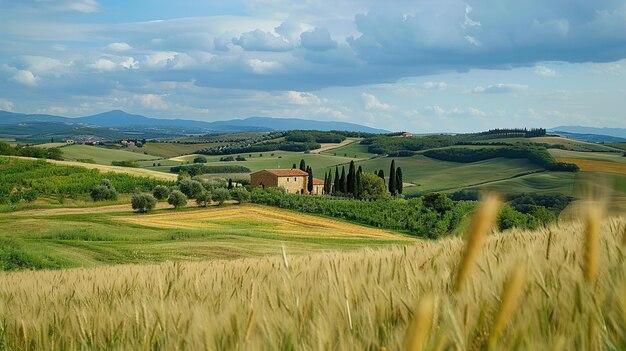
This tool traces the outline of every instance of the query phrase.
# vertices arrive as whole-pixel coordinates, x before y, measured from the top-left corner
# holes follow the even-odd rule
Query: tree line
[[[58,160],[62,160],[62,151],[58,148],[50,148],[46,149],[38,147],[30,146],[16,146],[14,147],[9,144],[5,142],[0,142],[0,155],[9,156],[17,156],[37,158],[44,158]]]

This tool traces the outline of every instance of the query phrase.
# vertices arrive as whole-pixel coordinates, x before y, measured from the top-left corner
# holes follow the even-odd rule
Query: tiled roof
[[[324,185],[325,181],[317,178],[313,178],[313,185]]]
[[[308,176],[308,173],[304,171],[297,169],[265,169],[254,173],[263,172],[268,172],[275,175],[279,177],[301,176]]]

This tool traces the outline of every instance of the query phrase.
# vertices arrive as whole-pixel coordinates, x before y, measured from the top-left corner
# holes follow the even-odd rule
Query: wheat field
[[[295,256],[283,251],[272,257],[149,265],[128,265],[55,271],[30,271],[0,274],[0,350],[173,350],[196,349],[219,350],[398,350],[403,348],[413,350],[616,350],[626,348],[626,299],[625,218],[612,218],[599,222],[596,216],[582,217],[581,223],[563,223],[535,232],[516,231],[490,234],[477,241],[488,228],[482,222],[490,220],[478,213],[467,242],[459,238],[417,242],[411,246]]]
[[[574,163],[574,164],[578,165],[581,171],[590,172],[602,172],[620,174],[626,174],[626,164],[622,163],[607,161],[592,160],[586,159],[564,158],[557,158],[558,162]]]

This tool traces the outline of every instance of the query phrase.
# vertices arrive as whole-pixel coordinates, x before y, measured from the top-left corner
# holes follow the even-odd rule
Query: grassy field
[[[53,163],[58,165],[75,166],[83,167],[89,169],[97,169],[103,172],[108,172],[123,173],[138,176],[149,177],[153,177],[158,179],[169,180],[174,180],[174,182],[178,178],[176,174],[160,172],[148,169],[124,167],[112,166],[98,164],[94,164],[70,161],[46,160],[48,162]],[[22,157],[17,158],[28,160],[37,160],[33,158]]]
[[[71,145],[61,149],[63,153],[63,157],[68,160],[93,160],[95,163],[103,165],[110,165],[114,161],[127,161],[150,160],[157,159],[160,157],[132,152],[125,150],[111,149],[93,146],[83,145]]]
[[[460,163],[435,160],[421,155],[405,158],[395,158],[396,165],[402,168],[404,182],[415,185],[405,189],[405,194],[410,194],[420,192],[452,190],[514,177],[532,172],[541,171],[539,167],[525,160],[497,158],[473,163]],[[372,172],[382,168],[388,176],[391,158],[378,158],[371,160],[363,161],[358,163],[366,171]]]
[[[136,148],[132,150],[139,153],[147,152],[148,154],[157,156],[165,158],[169,158],[193,153],[198,150],[223,144],[218,142],[210,143],[188,144],[169,143],[157,142],[148,142],[141,148]]]
[[[0,267],[6,269],[87,267],[107,264],[160,262],[166,260],[189,260],[249,257],[279,253],[283,244],[293,253],[303,253],[342,249],[351,249],[373,245],[395,244],[409,241],[408,237],[390,232],[258,205],[234,205],[221,208],[211,207],[206,209],[190,208],[182,210],[163,209],[147,215],[134,214],[128,204],[107,207],[33,210],[5,213],[0,220]]]
[[[325,240],[292,242],[272,232],[267,239],[244,235],[225,239],[233,233],[213,234],[205,239],[193,237],[170,239],[172,229],[147,229],[141,224],[120,232],[105,226],[134,219],[150,221],[149,217],[124,215],[113,218],[48,217],[36,219],[76,225],[76,229],[60,225],[23,235],[28,240],[35,238],[61,254],[63,260],[93,255],[84,265],[98,265],[101,259],[115,261],[119,241],[143,242],[140,248],[128,244],[126,251],[140,261],[160,260],[163,252],[192,258],[203,252],[227,253],[227,257],[252,256],[247,250],[277,253],[268,257],[150,265],[124,265],[57,271],[31,271],[0,274],[0,345],[10,350],[156,349],[337,350],[593,350],[626,348],[626,253],[623,241],[626,220],[611,219],[598,226],[579,223],[566,223],[534,232],[514,231],[482,237],[490,222],[483,213],[466,242],[459,238],[416,242],[408,246],[300,255],[303,251],[320,250]],[[101,230],[80,231],[90,224]],[[163,238],[155,242],[146,241],[153,236]]]
[[[558,158],[567,158],[572,159],[591,160],[609,162],[621,163],[626,164],[626,157],[624,157],[622,153],[618,153],[594,152],[580,152],[564,150],[556,149],[550,149],[549,151],[553,157]]]
[[[350,144],[329,150],[323,151],[320,153],[324,155],[337,156],[345,156],[354,158],[359,159],[367,159],[378,156],[376,154],[368,153],[368,145],[362,145],[359,143],[360,139],[351,139],[352,141]]]

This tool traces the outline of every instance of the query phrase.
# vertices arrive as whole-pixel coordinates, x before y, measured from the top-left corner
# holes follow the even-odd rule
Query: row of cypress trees
[[[342,166],[340,175],[338,165],[335,169],[334,178],[331,170],[325,173],[324,184],[324,193],[329,194],[340,194],[351,195],[355,198],[359,198],[362,192],[361,177],[363,171],[360,165],[357,170],[354,161],[350,161],[348,173],[345,172],[345,166]],[[395,196],[403,194],[403,176],[401,167],[395,167],[395,160],[391,160],[390,171],[388,185],[389,193]],[[313,171],[311,167],[306,165],[305,159],[300,160],[299,169],[309,174],[307,188],[308,192],[313,191]],[[381,178],[385,180],[384,170],[380,169],[377,174]],[[297,168],[295,162],[292,167],[293,169]]]
[[[336,166],[333,179],[333,173],[331,169],[325,174],[324,191],[327,194],[342,194],[351,195],[355,198],[360,198],[362,191],[361,176],[363,172],[361,165],[357,169],[354,161],[351,161],[349,167],[348,173],[345,172],[345,166],[343,166],[340,174],[338,166]],[[395,166],[395,160],[392,160],[390,168],[390,175],[388,185],[389,192],[394,196],[403,194],[403,180],[402,169]],[[384,180],[385,180],[384,170],[381,170],[376,174]]]

